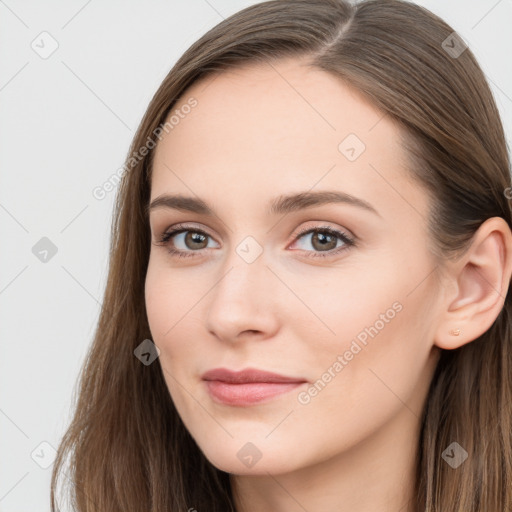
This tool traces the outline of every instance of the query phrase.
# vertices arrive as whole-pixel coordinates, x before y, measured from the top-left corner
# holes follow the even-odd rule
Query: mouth
[[[202,377],[205,382],[207,389],[212,399],[218,403],[235,406],[248,406],[266,401],[290,391],[307,382],[307,380],[302,378],[290,377],[256,369],[248,369],[237,372],[221,368],[207,371]]]

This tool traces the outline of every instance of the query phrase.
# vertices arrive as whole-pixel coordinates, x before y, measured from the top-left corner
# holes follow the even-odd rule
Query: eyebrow
[[[377,210],[369,203],[361,199],[343,192],[335,191],[307,191],[288,195],[282,195],[275,198],[269,203],[267,212],[271,215],[285,214],[304,209],[334,203],[342,203],[347,204],[361,208],[380,216]],[[160,208],[175,209],[210,216],[215,216],[214,211],[206,202],[199,198],[176,195],[162,194],[153,200],[146,208],[146,213]]]

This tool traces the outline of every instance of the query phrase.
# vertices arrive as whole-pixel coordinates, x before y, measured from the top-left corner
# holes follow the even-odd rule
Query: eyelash
[[[329,251],[304,251],[307,253],[314,253],[306,255],[307,257],[320,258],[332,257],[356,245],[355,240],[349,237],[345,234],[337,230],[327,226],[322,226],[313,228],[305,228],[296,234],[294,242],[307,234],[314,233],[326,233],[340,239],[345,245]],[[169,242],[172,237],[180,233],[188,231],[206,236],[212,238],[207,233],[199,229],[182,225],[178,225],[173,230],[163,233],[160,239],[156,245],[160,245],[167,246],[167,251],[173,256],[180,257],[195,257],[197,253],[203,250],[193,250],[185,251],[175,249],[169,246]]]

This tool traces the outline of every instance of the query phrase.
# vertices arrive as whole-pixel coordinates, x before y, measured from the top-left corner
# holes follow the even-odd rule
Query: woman
[[[395,0],[368,0],[353,6],[343,0],[270,1],[248,7],[211,29],[180,58],[155,95],[133,141],[118,194],[104,307],[83,373],[74,418],[60,445],[52,479],[52,511],[58,477],[67,455],[76,511],[277,511],[321,510],[338,511],[512,511],[512,350],[510,281],[512,272],[512,248],[509,159],[499,114],[484,76],[470,50],[447,24],[422,7]]]

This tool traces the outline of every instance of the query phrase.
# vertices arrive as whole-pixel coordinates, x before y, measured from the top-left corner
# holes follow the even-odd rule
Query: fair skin
[[[492,325],[502,307],[510,279],[512,235],[502,218],[489,219],[478,231],[469,250],[461,258],[446,263],[443,274],[431,251],[426,226],[429,198],[424,189],[410,179],[397,126],[354,91],[329,74],[304,65],[303,59],[289,59],[266,65],[249,65],[195,83],[172,109],[178,109],[192,96],[199,102],[161,141],[155,150],[150,202],[166,193],[204,199],[215,215],[161,207],[150,211],[151,251],[146,280],[146,302],[149,324],[168,389],[183,422],[210,463],[230,474],[239,512],[275,511],[410,512],[421,413],[441,348],[454,349],[475,339]],[[252,367],[308,380],[298,388],[262,403],[244,407],[215,403],[201,378],[202,372],[219,366],[237,370]],[[350,203],[329,203],[280,214],[270,214],[266,207],[276,196],[319,190],[343,192],[368,202],[377,213]],[[351,248],[335,236],[325,247],[310,234],[297,237],[298,229],[327,226],[356,240]],[[348,134],[355,134],[366,149],[352,162],[337,148]],[[352,358],[348,352],[357,335],[378,324],[378,331]],[[250,441],[262,456],[251,468],[236,455]],[[189,231],[175,236],[166,246],[157,244],[160,235],[185,222]],[[249,236],[258,242],[241,245],[249,255],[262,248],[259,257],[248,263],[236,249]],[[314,397],[306,393],[331,368],[331,379]],[[188,258],[175,257],[166,250],[171,247],[194,255]],[[345,359],[342,371],[332,370],[338,355]],[[311,397],[308,403],[298,402],[299,393]],[[459,336],[448,335],[455,328],[462,330]],[[390,310],[393,317],[377,323]],[[209,235],[201,239],[194,228]]]

